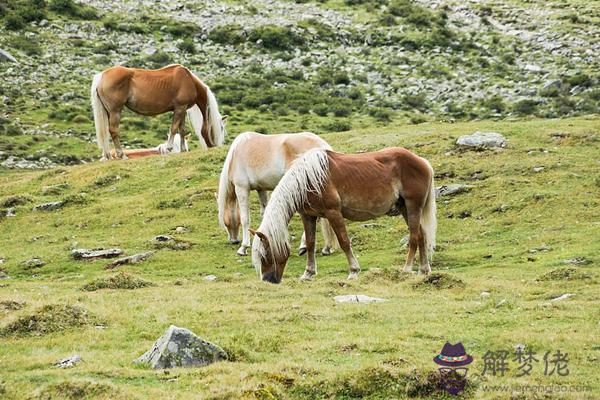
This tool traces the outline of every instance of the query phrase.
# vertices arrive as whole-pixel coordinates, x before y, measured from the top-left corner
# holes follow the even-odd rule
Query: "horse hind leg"
[[[249,230],[250,226],[249,203],[249,196],[250,192],[248,188],[237,186],[235,186],[235,191],[238,201],[240,213],[242,228],[243,239],[240,247],[237,252],[238,255],[243,256],[247,255],[247,249],[251,246]]]
[[[167,149],[169,152],[173,149],[175,137],[178,132],[180,133],[180,131],[184,125],[185,120],[186,110],[185,106],[183,107],[178,107],[173,111],[173,115],[171,127],[169,137],[167,143]]]
[[[124,153],[120,142],[119,133],[120,129],[119,129],[121,114],[121,110],[115,111],[109,113],[109,131],[115,147],[116,159],[127,159],[127,157]]]
[[[332,254],[336,245],[335,233],[327,219],[321,217],[321,227],[324,238],[325,244],[321,252],[322,256],[327,256]]]
[[[408,273],[412,273],[413,265],[417,250],[422,242],[424,243],[420,225],[421,215],[421,208],[412,204],[412,202],[407,201],[407,216],[406,218],[409,230],[409,236],[408,251],[405,264],[403,271]]]
[[[260,212],[261,218],[264,214],[264,212],[268,203],[268,192],[265,190],[259,190],[258,193],[260,205]]]

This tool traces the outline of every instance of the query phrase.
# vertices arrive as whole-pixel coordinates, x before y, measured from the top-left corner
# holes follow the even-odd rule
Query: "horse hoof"
[[[246,246],[242,246],[237,250],[237,254],[240,256],[245,256],[247,255],[247,251],[245,247]]]
[[[360,272],[351,272],[348,276],[348,278],[346,279],[351,280],[358,279],[359,273]]]
[[[321,254],[324,256],[328,256],[332,254],[333,254],[333,250],[329,248],[328,249],[327,247],[322,249]]]
[[[237,239],[235,240],[229,240],[230,244],[240,244],[241,242],[241,241]]]
[[[298,249],[298,256],[302,256],[303,255],[307,252],[307,248],[306,247],[302,247]]]
[[[102,156],[100,160],[100,162],[104,162],[109,160],[109,158],[105,156]]]
[[[419,275],[427,275],[431,272],[431,268],[429,266],[425,269],[419,269],[418,274]]]
[[[300,277],[300,281],[308,281],[312,280],[313,276],[316,275],[316,271],[315,273],[311,273],[307,271],[305,271],[303,275]]]

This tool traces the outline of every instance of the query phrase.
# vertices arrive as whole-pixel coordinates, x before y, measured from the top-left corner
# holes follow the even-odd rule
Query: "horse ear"
[[[228,115],[224,115],[222,118],[222,121],[223,125],[226,125],[228,120],[229,115],[228,117]]]
[[[255,235],[259,237],[263,243],[268,244],[268,238],[262,232],[251,229],[249,229],[249,232],[253,235]]]

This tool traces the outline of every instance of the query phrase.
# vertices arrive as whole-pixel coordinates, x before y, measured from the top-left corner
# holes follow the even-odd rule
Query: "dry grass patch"
[[[24,315],[9,323],[0,330],[0,336],[15,336],[42,335],[66,330],[72,328],[81,327],[93,323],[95,319],[87,310],[79,306],[75,306],[66,304],[52,304],[45,305],[37,309],[30,314]]]
[[[537,281],[561,281],[566,280],[570,281],[575,280],[584,280],[593,278],[590,274],[574,267],[562,267],[550,271],[544,274],[537,278]]]
[[[465,288],[465,283],[460,279],[449,274],[443,273],[431,273],[418,282],[414,283],[412,287],[416,289],[429,288],[442,289],[461,288]]]
[[[102,289],[135,289],[152,286],[156,286],[154,283],[138,278],[131,274],[120,272],[108,277],[95,279],[82,287],[81,290],[86,291],[94,291]]]

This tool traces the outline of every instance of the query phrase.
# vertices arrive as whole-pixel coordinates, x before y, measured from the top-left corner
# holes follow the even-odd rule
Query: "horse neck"
[[[271,198],[265,210],[261,224],[258,230],[267,235],[271,249],[276,258],[282,254],[288,243],[288,225],[291,219],[297,210],[296,204],[291,204],[281,197],[272,198]]]

